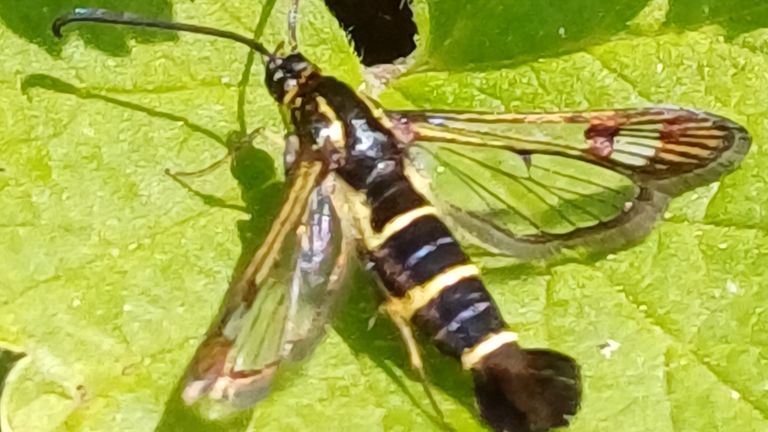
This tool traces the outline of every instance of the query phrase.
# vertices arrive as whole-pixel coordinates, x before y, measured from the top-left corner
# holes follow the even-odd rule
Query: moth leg
[[[444,421],[444,416],[442,411],[439,407],[430,386],[426,376],[422,359],[411,325],[395,308],[391,307],[392,303],[386,301],[382,306],[392,321],[397,327],[408,352],[409,360],[412,367],[416,372],[422,385],[424,391],[428,398],[433,409],[441,421]]]
[[[224,156],[205,167],[194,171],[172,171],[166,168],[165,173],[178,182],[180,177],[199,177],[207,175],[211,173],[227,162],[241,149],[252,144],[258,134],[262,132],[262,128],[257,128],[245,135],[235,132],[229,134],[226,141],[227,151]]]
[[[288,174],[292,168],[298,157],[299,152],[300,148],[300,141],[298,136],[291,133],[285,135],[284,142],[285,140],[283,159],[283,164],[286,174]]]
[[[214,195],[202,192],[196,189],[184,180],[181,178],[187,173],[174,173],[167,169],[166,168],[165,174],[187,191],[203,201],[204,204],[213,207],[225,208],[243,212],[244,213],[249,213],[247,207],[228,203],[223,199]],[[194,175],[195,173],[190,173]]]
[[[164,172],[175,180],[177,180],[181,177],[201,177],[207,175],[211,173],[217,169],[222,165],[230,160],[232,153],[228,151],[223,157],[215,161],[209,165],[203,168],[197,170],[191,171],[173,171],[166,168]]]
[[[209,165],[201,169],[193,171],[172,171],[166,168],[163,172],[183,188],[200,199],[207,205],[215,207],[230,209],[249,213],[248,208],[245,206],[230,204],[223,199],[219,197],[199,191],[182,178],[206,176],[228,162],[243,148],[251,145],[255,138],[262,132],[262,128],[257,128],[245,135],[235,132],[230,133],[227,139],[227,153],[221,158]]]

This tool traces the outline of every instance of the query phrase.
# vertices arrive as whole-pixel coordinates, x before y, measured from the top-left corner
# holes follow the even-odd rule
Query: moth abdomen
[[[388,184],[369,189],[367,193],[371,211],[371,223],[377,239],[368,243],[374,267],[388,293],[387,307],[389,312],[410,323],[433,342],[440,351],[461,361],[464,368],[473,372],[477,402],[481,415],[495,430],[540,431],[566,424],[578,409],[581,389],[578,366],[573,359],[557,352],[542,350],[525,350],[516,343],[517,335],[509,330],[498,308],[482,282],[479,269],[470,260],[435,210],[405,179],[398,176]],[[396,211],[390,206],[382,205],[390,196],[419,197],[400,201]]]

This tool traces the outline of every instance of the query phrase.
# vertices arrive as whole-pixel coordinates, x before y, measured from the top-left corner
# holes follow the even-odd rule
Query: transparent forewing
[[[619,248],[646,235],[671,196],[715,180],[736,166],[749,148],[750,138],[742,127],[722,117],[685,110],[653,108],[647,109],[585,113],[507,114],[390,112],[393,129],[407,147],[413,168],[429,181],[428,188],[436,203],[465,235],[487,249],[524,258],[542,257],[562,248],[581,247],[602,250]]]
[[[521,155],[546,154],[585,161],[624,174],[639,183],[669,195],[675,195],[692,188],[717,180],[721,175],[734,169],[743,158],[750,145],[750,137],[744,128],[728,119],[713,114],[682,109],[660,108],[645,108],[610,111],[522,114],[500,114],[437,112],[389,112],[395,130],[405,142],[438,142],[459,144],[465,147],[498,147]]]
[[[287,361],[297,361],[309,354],[324,332],[325,325],[338,290],[342,264],[339,222],[331,203],[332,183],[327,179],[317,187],[317,182],[321,169],[320,164],[304,163],[297,168],[286,200],[264,243],[256,253],[242,276],[233,283],[224,302],[219,318],[199,348],[191,365],[183,396],[189,404],[204,396],[214,400],[220,400],[235,408],[248,407],[265,396],[281,364]]]
[[[277,263],[263,283],[263,295],[257,295],[252,306],[244,316],[241,328],[234,328],[230,335],[234,339],[235,371],[275,370],[282,361],[298,361],[306,357],[325,333],[325,325],[339,290],[344,261],[341,252],[342,240],[338,217],[335,213],[331,200],[333,184],[327,180],[310,196],[305,220],[297,229],[295,239],[286,239],[284,263]]]

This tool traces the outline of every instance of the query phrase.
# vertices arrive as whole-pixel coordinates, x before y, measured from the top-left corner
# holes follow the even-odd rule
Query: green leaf
[[[613,35],[626,29],[627,23],[645,6],[646,0],[621,0],[610,2],[599,0],[577,0],[565,2],[554,0],[523,0],[511,2],[470,2],[459,0],[430,1],[430,34],[427,42],[429,61],[442,67],[452,68],[481,67],[487,63],[496,64],[487,66],[496,69],[501,62],[518,63],[534,60],[539,57],[556,55],[576,51],[597,41],[605,40]]]
[[[0,42],[6,55],[0,65],[3,130],[0,145],[0,343],[18,346],[27,354],[3,390],[0,419],[15,431],[76,430],[440,430],[418,383],[414,381],[395,330],[383,318],[367,329],[376,308],[370,277],[359,271],[353,292],[329,336],[306,366],[290,372],[271,396],[251,412],[220,422],[203,421],[178,401],[178,387],[186,364],[216,311],[231,274],[258,244],[279,203],[283,123],[264,87],[259,60],[248,74],[248,50],[233,43],[194,36],[72,26],[62,42],[48,37],[49,20],[74,3],[0,1]],[[437,0],[427,3],[417,67],[393,83],[381,98],[384,106],[521,110],[558,110],[674,104],[712,111],[743,123],[754,136],[754,146],[739,170],[719,183],[679,197],[646,242],[599,260],[546,266],[519,265],[486,271],[486,283],[525,345],[557,348],[578,358],[584,373],[584,403],[571,431],[755,431],[768,429],[768,290],[768,213],[766,167],[768,14],[760,1],[636,1],[513,2],[508,5]],[[126,1],[102,5],[262,35],[268,48],[284,38],[287,0],[259,2],[199,0],[192,2]],[[325,70],[358,88],[361,70],[345,38],[319,1],[302,1],[300,39],[302,51]],[[427,348],[428,368],[447,422],[456,430],[482,430],[473,407],[471,383],[455,364]],[[196,170],[222,157],[232,132],[240,133],[263,126],[254,148],[238,153],[235,167],[190,180],[198,195],[174,182],[163,170]]]
[[[768,23],[768,5],[763,2],[751,0],[730,0],[725,2],[714,0],[676,0],[670,2],[669,15],[667,25],[671,27],[684,28],[690,28],[713,23],[719,25],[731,35],[736,35],[766,27]]]

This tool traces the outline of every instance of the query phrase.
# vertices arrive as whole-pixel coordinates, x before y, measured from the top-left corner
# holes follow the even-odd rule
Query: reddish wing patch
[[[586,140],[590,143],[589,150],[594,156],[601,158],[607,158],[613,153],[614,147],[614,139],[621,129],[618,127],[600,123],[596,123],[589,126],[584,134]]]
[[[239,400],[246,400],[248,405],[253,400],[259,399],[267,392],[279,362],[266,365],[258,370],[235,370],[232,356],[233,350],[233,343],[222,335],[206,340],[198,349],[188,372],[188,377],[182,397],[187,404],[192,404],[205,395],[209,396],[215,399],[232,402],[236,408],[240,405]],[[244,394],[250,394],[247,398]]]

